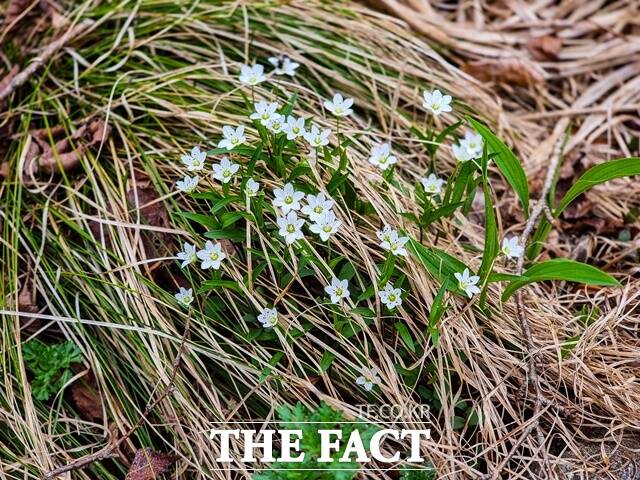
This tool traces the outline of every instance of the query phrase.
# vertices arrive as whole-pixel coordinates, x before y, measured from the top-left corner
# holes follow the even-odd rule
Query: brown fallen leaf
[[[89,420],[103,420],[103,414],[102,401],[99,393],[96,379],[91,371],[89,374],[74,382],[71,387],[71,393],[73,400],[78,412],[82,418]]]
[[[124,480],[154,480],[169,469],[175,461],[175,455],[153,451],[150,447],[138,450]]]
[[[5,14],[5,18],[7,25],[13,22],[25,12],[28,8],[32,2],[31,0],[10,0],[6,8]]]
[[[63,126],[57,126],[50,129],[37,129],[29,132],[33,140],[30,145],[25,160],[24,173],[29,177],[34,177],[39,174],[53,175],[63,172],[69,172],[79,165],[82,155],[89,149],[103,142],[110,133],[110,128],[101,120],[97,119],[83,125],[72,134],[56,141],[54,145],[50,145],[50,138],[56,139],[66,133]],[[0,166],[0,177],[6,177],[9,173],[9,167],[7,161]]]
[[[524,87],[544,82],[544,72],[536,65],[523,59],[513,58],[501,58],[499,59],[481,60],[469,62],[462,65],[463,70],[477,79],[484,82],[493,82],[516,86],[522,86]]]
[[[0,81],[0,91],[5,90],[8,86],[13,78],[20,72],[20,68],[18,65],[14,65]],[[5,101],[0,101],[0,111],[4,110],[4,107],[6,103]]]
[[[535,60],[542,61],[550,61],[557,60],[563,43],[562,39],[557,37],[546,35],[548,36],[533,37],[528,40],[527,44],[527,48]]]

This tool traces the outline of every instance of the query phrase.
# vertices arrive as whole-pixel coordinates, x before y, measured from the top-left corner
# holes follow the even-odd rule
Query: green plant
[[[377,429],[374,425],[359,423],[346,423],[342,413],[322,402],[318,408],[311,410],[298,403],[294,406],[285,406],[278,409],[278,416],[282,423],[282,428],[302,430],[302,438],[300,442],[300,451],[305,453],[304,462],[292,463],[277,462],[269,469],[254,475],[254,480],[303,480],[326,479],[328,474],[335,480],[352,480],[356,475],[361,465],[355,462],[344,463],[337,461],[343,454],[346,444],[344,440],[340,449],[332,455],[333,462],[320,464],[316,461],[320,455],[320,436],[317,429],[338,429],[342,431],[342,438],[347,439],[354,430],[358,429],[364,444],[367,445]]]
[[[23,356],[26,367],[34,376],[31,386],[33,395],[36,399],[45,401],[62,388],[72,375],[70,367],[73,363],[78,363],[82,361],[82,353],[78,346],[70,341],[48,345],[36,338],[25,343],[22,347]]]

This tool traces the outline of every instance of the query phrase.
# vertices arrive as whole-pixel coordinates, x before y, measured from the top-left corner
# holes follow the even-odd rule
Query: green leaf
[[[526,175],[519,160],[507,145],[505,144],[497,137],[483,124],[472,118],[467,115],[467,119],[478,133],[483,137],[488,146],[490,153],[496,153],[494,159],[499,169],[518,196],[522,204],[525,214],[528,218],[529,210],[529,193]]]
[[[198,293],[203,293],[207,292],[211,290],[226,289],[230,289],[238,292],[242,292],[242,289],[238,285],[237,281],[223,280],[219,280],[213,279],[204,281],[201,286],[198,290]]]
[[[444,312],[444,295],[448,287],[446,281],[440,288],[432,304],[429,314],[429,323],[428,328],[431,339],[434,346],[437,346],[439,339],[439,331],[438,326],[441,318]]]
[[[443,282],[449,279],[454,273],[463,271],[467,267],[463,262],[443,251],[434,247],[426,247],[411,237],[407,245],[410,251],[419,262],[424,266],[427,271],[437,279]]]
[[[463,202],[459,202],[455,203],[450,203],[429,212],[426,217],[424,222],[426,226],[443,217],[448,217],[452,215],[457,209],[463,205]]]
[[[411,350],[411,352],[415,353],[415,345],[412,337],[407,326],[402,322],[396,322],[395,327],[406,346]]]
[[[530,283],[548,280],[556,280],[577,282],[591,285],[614,286],[619,286],[619,282],[606,273],[595,267],[568,259],[558,258],[539,263],[532,266],[524,272],[521,279],[511,282],[504,292],[502,298],[504,302],[517,290]]]
[[[554,214],[557,218],[567,206],[580,195],[592,187],[614,179],[627,176],[640,175],[640,157],[632,157],[609,161],[605,163],[594,166],[585,172],[568,191],[559,203],[555,210]]]
[[[335,358],[334,354],[328,351],[325,351],[320,361],[320,368],[323,372],[329,369]]]
[[[218,227],[218,221],[213,217],[208,215],[200,214],[189,212],[176,212],[177,215],[200,224],[207,227],[215,229]]]

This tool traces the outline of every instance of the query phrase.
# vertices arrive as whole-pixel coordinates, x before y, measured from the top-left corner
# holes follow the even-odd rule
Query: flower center
[[[343,108],[341,107],[337,107],[335,110],[337,114],[339,114],[343,113]]]
[[[291,224],[287,225],[287,232],[290,233],[294,233],[295,231],[295,226]]]
[[[292,133],[298,134],[300,132],[300,128],[298,127],[293,127],[292,131],[294,132]]]
[[[323,209],[322,207],[318,206],[316,206],[313,211],[314,211],[314,213],[318,214],[322,213]]]
[[[326,226],[323,228],[324,232],[329,233],[332,231],[332,227],[330,226]]]
[[[214,261],[218,260],[219,256],[219,254],[217,253],[212,253],[210,254],[210,258],[213,262]]]
[[[257,81],[257,77],[255,75],[251,75],[249,78],[249,82],[251,83],[255,83]]]
[[[469,287],[469,283],[464,281],[460,281],[459,284],[460,289],[465,290]]]
[[[231,175],[231,171],[227,170],[224,170],[223,172],[223,176],[226,177],[230,177]]]
[[[232,145],[233,144],[237,144],[239,143],[239,139],[237,137],[233,137],[231,140]]]
[[[391,302],[395,302],[397,297],[396,296],[395,294],[390,294],[388,298]]]
[[[293,203],[293,197],[291,196],[286,196],[284,199],[284,203],[289,205]]]
[[[432,104],[432,109],[435,110],[439,110],[440,106],[437,104]]]
[[[343,294],[343,290],[341,288],[337,288],[335,291],[336,296],[342,296]]]
[[[193,162],[193,166],[198,166],[200,165],[200,161],[196,159],[194,159]]]
[[[268,112],[264,112],[266,113],[263,113],[261,118],[264,120],[268,120],[270,118],[270,114]]]

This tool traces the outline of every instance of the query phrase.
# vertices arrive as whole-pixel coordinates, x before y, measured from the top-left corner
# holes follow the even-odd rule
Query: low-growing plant
[[[72,375],[70,368],[72,364],[82,362],[82,353],[78,346],[70,341],[54,344],[47,344],[37,339],[33,339],[23,344],[22,350],[25,366],[33,375],[31,386],[33,395],[36,399],[45,401],[58,392],[68,382]]]

